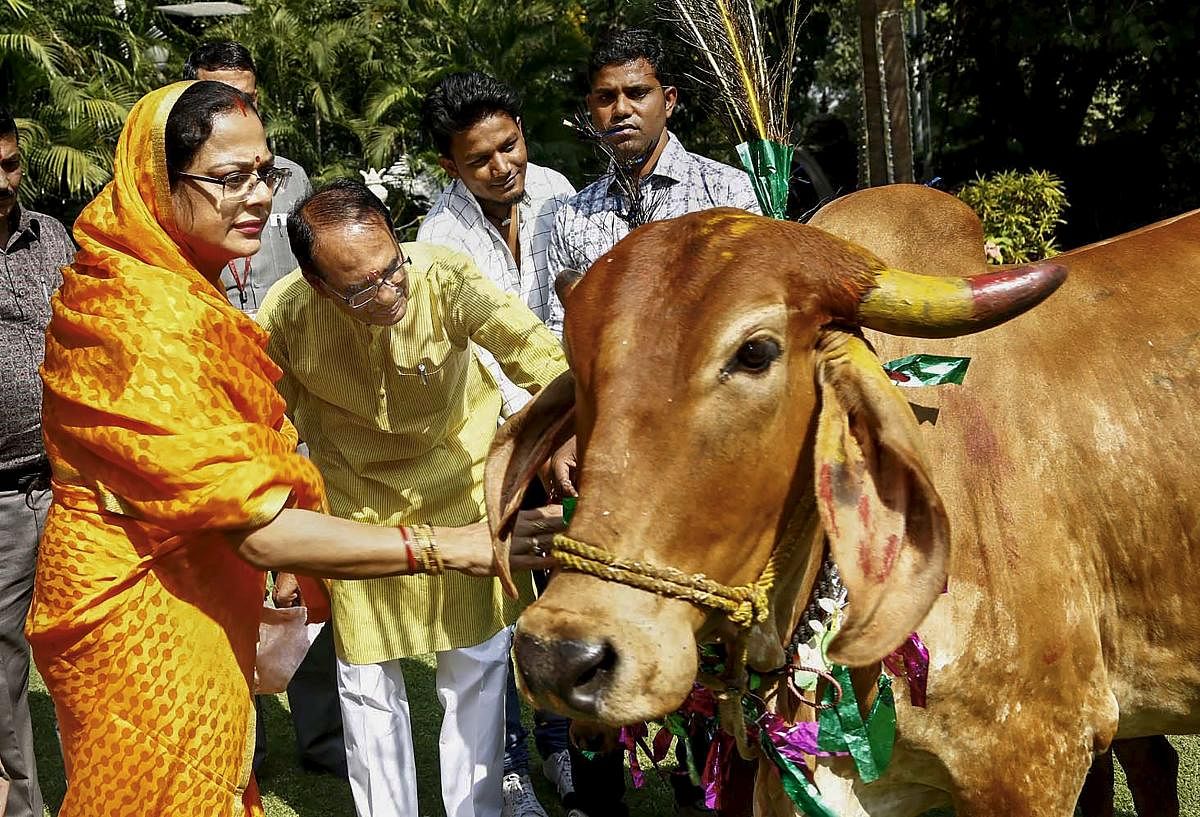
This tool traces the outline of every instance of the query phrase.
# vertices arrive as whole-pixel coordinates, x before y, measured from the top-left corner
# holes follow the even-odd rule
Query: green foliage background
[[[616,26],[650,25],[675,49],[674,78],[681,87],[681,102],[671,125],[691,150],[734,162],[728,139],[709,114],[713,91],[691,80],[695,58],[651,0],[366,0],[244,0],[251,14],[215,21],[175,21],[154,10],[157,0],[127,0],[124,15],[115,15],[112,0],[0,0],[0,98],[18,117],[29,165],[23,200],[69,220],[110,176],[113,147],[126,112],[143,92],[178,77],[186,53],[204,38],[232,37],[248,45],[260,66],[263,106],[273,147],[322,179],[387,165],[406,154],[418,169],[435,166],[419,128],[418,103],[432,80],[444,71],[475,68],[491,71],[516,86],[525,99],[525,120],[534,160],[558,168],[580,186],[600,171],[595,155],[560,124],[583,102],[585,60],[597,37]],[[931,140],[918,148],[918,180],[939,176],[953,190],[981,175],[1004,171],[1048,171],[1062,180],[1073,209],[1060,238],[1069,247],[1200,206],[1200,36],[1200,6],[1171,0],[1083,0],[1063,5],[1028,0],[910,0],[911,60],[927,83]],[[796,141],[812,151],[840,194],[857,187],[860,119],[857,0],[799,0],[803,24],[794,64],[791,115]],[[778,54],[792,0],[752,0],[764,17],[769,51]],[[820,202],[799,181],[793,185],[795,215]],[[396,216],[407,222],[421,210],[396,196]]]
[[[959,192],[959,197],[974,209],[982,221],[986,240],[994,244],[1001,255],[996,263],[1023,263],[1052,256],[1057,253],[1056,234],[1059,225],[1066,223],[1062,216],[1067,204],[1062,181],[1051,174],[1037,171],[1026,173],[1005,171],[968,182]]]

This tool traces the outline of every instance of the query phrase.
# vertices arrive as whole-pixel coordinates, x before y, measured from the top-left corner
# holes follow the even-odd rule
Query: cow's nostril
[[[607,685],[609,676],[617,664],[617,652],[610,643],[567,639],[542,640],[518,631],[514,640],[515,657],[527,687],[534,693],[551,692],[578,711],[595,712],[597,694]]]
[[[616,665],[616,652],[609,643],[606,642],[599,646],[600,650],[600,657],[592,665],[585,668],[574,681],[574,687],[588,687],[598,676],[609,673]]]

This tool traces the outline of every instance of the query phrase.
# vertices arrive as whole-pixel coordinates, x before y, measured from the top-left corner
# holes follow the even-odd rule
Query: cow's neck
[[[770,614],[766,621],[751,629],[747,637],[747,662],[750,668],[760,672],[769,672],[782,666],[785,658],[784,651],[806,608],[821,572],[827,549],[813,491],[809,488],[802,491],[776,548],[790,557],[776,564],[777,575],[771,594]]]
[[[747,668],[760,674],[765,685],[758,693],[777,712],[791,722],[814,720],[824,688],[823,681],[811,700],[803,700],[791,690],[786,680],[794,653],[789,648],[793,641],[805,642],[808,638],[808,621],[819,590],[826,591],[828,547],[811,486],[802,491],[776,547],[777,554],[786,554],[787,558],[776,561],[776,579],[771,592],[770,615],[743,635],[744,641],[735,640],[728,652],[745,656],[745,665],[733,660],[727,667],[731,674],[719,679],[709,679],[717,690],[738,687],[743,691],[748,687]],[[878,693],[877,681],[883,666],[878,662],[850,672],[861,713],[865,719]],[[722,727],[733,735],[741,718],[741,704],[721,712]]]

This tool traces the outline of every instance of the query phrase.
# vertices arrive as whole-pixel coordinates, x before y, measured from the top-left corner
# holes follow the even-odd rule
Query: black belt
[[[0,491],[9,492],[17,491],[27,493],[36,490],[45,490],[49,488],[51,472],[48,460],[41,458],[21,465],[0,470]]]

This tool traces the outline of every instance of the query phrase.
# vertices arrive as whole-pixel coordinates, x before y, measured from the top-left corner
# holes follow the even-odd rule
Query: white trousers
[[[503,774],[504,710],[510,643],[507,627],[480,645],[437,653],[436,685],[438,698],[444,710],[439,742],[442,796],[446,817],[500,817],[502,805],[501,782]],[[409,702],[399,659],[370,665],[350,665],[338,658],[338,681],[350,784],[358,817],[417,817],[424,812],[419,810]],[[418,701],[417,706],[433,705]]]

